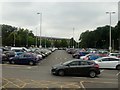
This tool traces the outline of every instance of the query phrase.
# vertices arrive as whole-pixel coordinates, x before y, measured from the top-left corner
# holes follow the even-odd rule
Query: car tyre
[[[75,58],[78,59],[80,58],[76,55]]]
[[[15,64],[15,60],[14,62],[12,59],[11,64]]]
[[[59,76],[64,76],[64,74],[65,74],[63,70],[59,70],[58,73]]]
[[[90,71],[89,74],[90,77],[92,78],[96,77],[96,72],[94,71]]]
[[[120,65],[116,66],[116,69],[119,70],[120,70]]]
[[[35,64],[31,61],[30,60],[29,65],[33,66],[31,65],[33,65]]]

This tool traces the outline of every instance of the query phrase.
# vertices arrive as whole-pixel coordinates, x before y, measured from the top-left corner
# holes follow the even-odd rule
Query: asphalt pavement
[[[26,88],[43,88],[47,89],[54,88],[58,88],[62,89],[67,88],[75,89],[76,90],[81,88],[84,90],[86,90],[92,88],[92,89],[95,88],[112,89],[110,90],[114,89],[118,90],[119,82],[120,81],[118,77],[119,77],[120,73],[118,70],[101,70],[101,74],[97,77],[95,78],[76,76],[66,76],[62,77],[60,76],[56,76],[52,75],[50,71],[52,66],[56,64],[70,60],[72,60],[73,59],[71,55],[67,53],[63,50],[57,50],[47,57],[41,61],[38,65],[34,66],[25,65],[21,65],[3,64],[2,67],[2,84],[1,88],[5,89],[12,88],[21,88],[19,89]]]

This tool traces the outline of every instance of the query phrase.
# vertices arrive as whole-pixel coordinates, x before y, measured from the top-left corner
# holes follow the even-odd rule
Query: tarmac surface
[[[68,88],[72,90],[76,90],[80,89],[85,90],[92,88],[90,89],[101,89],[106,90],[104,89],[118,90],[118,88],[120,85],[120,79],[119,81],[120,76],[120,72],[117,70],[103,69],[102,68],[101,73],[98,77],[94,78],[79,76],[66,76],[60,77],[62,76],[56,76],[52,75],[50,71],[52,66],[56,64],[70,60],[72,60],[73,59],[71,55],[66,53],[66,51],[62,50],[57,50],[47,57],[41,61],[38,65],[34,66],[24,65],[20,65],[4,64],[0,65],[2,66],[2,78],[1,76],[2,83],[1,81],[2,85],[1,88],[5,89],[5,90],[13,88],[20,89],[29,88],[35,88],[33,89],[41,88],[46,90],[53,88],[61,89]]]

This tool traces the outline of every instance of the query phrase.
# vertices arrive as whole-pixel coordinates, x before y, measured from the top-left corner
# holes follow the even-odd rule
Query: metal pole
[[[114,50],[114,40],[112,40],[113,46],[113,52]]]
[[[109,45],[110,53],[112,51],[111,42],[111,11],[110,14],[110,39],[109,44],[110,46]]]
[[[40,13],[40,49],[42,47],[41,42],[41,37],[42,25],[42,13]]]
[[[42,20],[42,13],[36,13],[40,15],[40,23],[39,21],[40,27],[40,46],[39,46],[41,49],[41,32]]]
[[[45,34],[45,49],[46,47],[46,39],[47,39]]]
[[[15,29],[14,31],[14,48],[15,46]]]
[[[114,14],[116,12],[107,12],[105,13],[110,15],[110,31],[109,35],[110,33],[109,44],[109,51],[111,52],[112,51],[111,42],[111,14]]]
[[[74,26],[73,28],[73,49],[74,47]]]
[[[118,40],[118,50],[120,54],[120,38],[116,39]]]
[[[28,32],[27,35],[27,43],[26,47],[28,47]]]
[[[37,27],[36,29],[36,48],[37,46]]]

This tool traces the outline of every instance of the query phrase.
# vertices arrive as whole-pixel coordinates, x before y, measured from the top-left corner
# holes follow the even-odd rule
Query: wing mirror
[[[100,59],[98,62],[102,62]]]

